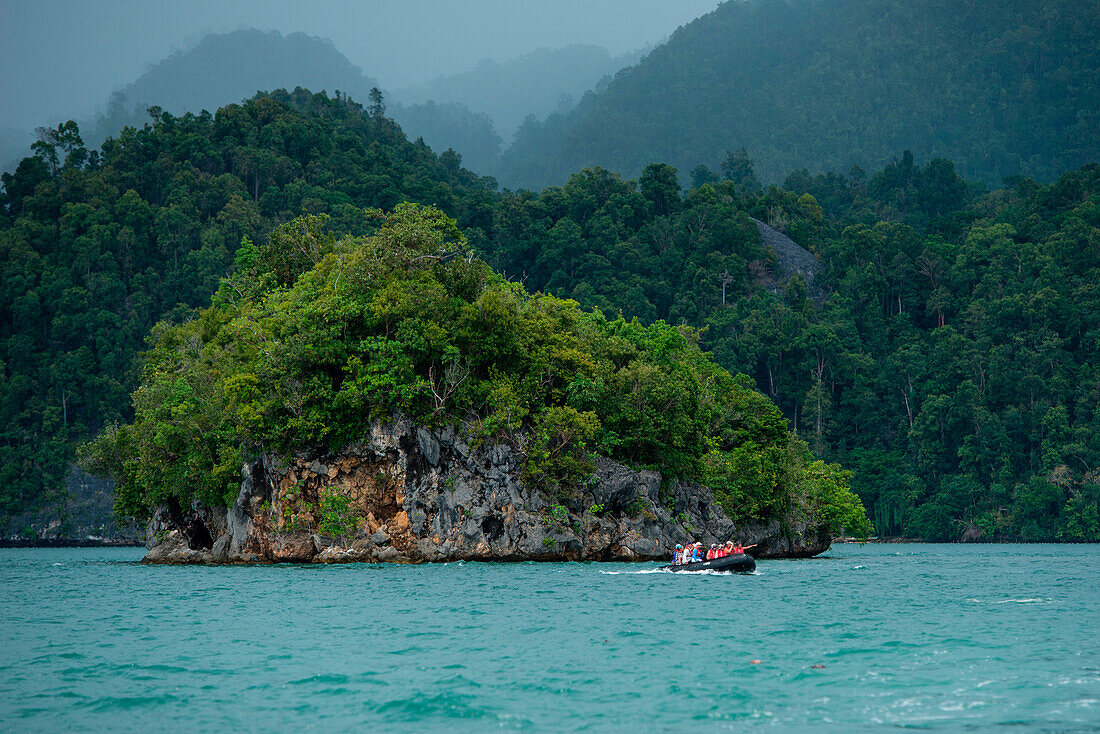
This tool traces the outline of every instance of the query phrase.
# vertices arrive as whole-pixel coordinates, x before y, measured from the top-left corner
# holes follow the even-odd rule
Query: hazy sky
[[[678,27],[715,8],[719,0],[476,0],[383,0],[290,2],[281,0],[0,0],[0,128],[29,128],[64,117],[81,117],[105,103],[110,91],[135,79],[148,65],[178,50],[191,47],[205,34],[250,27],[287,33],[299,31],[332,39],[337,49],[388,89],[406,86],[441,74],[467,70],[482,58],[509,59],[537,48],[582,43],[601,45],[616,55],[663,39]]]

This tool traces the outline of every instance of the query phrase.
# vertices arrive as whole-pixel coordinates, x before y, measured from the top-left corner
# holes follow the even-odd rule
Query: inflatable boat
[[[675,572],[685,572],[710,571],[741,573],[750,573],[754,571],[756,566],[754,559],[749,554],[737,554],[725,556],[707,561],[702,561],[677,565],[673,564],[663,566],[658,570],[665,570]]]

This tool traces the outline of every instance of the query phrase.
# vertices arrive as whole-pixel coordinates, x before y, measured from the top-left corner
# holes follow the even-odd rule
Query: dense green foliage
[[[503,378],[453,414],[498,436],[530,422],[533,480],[551,492],[585,474],[584,455],[555,448],[578,445],[674,475],[703,477],[724,495],[732,512],[772,511],[804,477],[824,471],[802,447],[780,449],[781,417],[764,446],[669,416],[634,412],[694,384],[648,352],[669,332],[656,321],[692,327],[723,368],[752,377],[817,455],[846,466],[880,533],[936,538],[1100,540],[1100,433],[1097,166],[1086,166],[1045,187],[1023,178],[992,194],[963,182],[945,159],[919,165],[908,152],[872,176],[793,173],[781,187],[761,187],[748,154],[732,152],[716,172],[697,167],[686,193],[674,168],[650,164],[634,182],[594,167],[540,193],[493,193],[491,183],[460,169],[458,156],[408,142],[375,100],[369,113],[350,101],[300,91],[260,96],[210,115],[159,118],[88,152],[71,124],[50,131],[15,173],[5,176],[0,221],[0,469],[0,515],[52,500],[75,444],[108,423],[130,421],[127,397],[138,385],[137,350],[154,323],[190,320],[235,266],[234,284],[261,266],[286,299],[321,275],[298,276],[339,247],[327,231],[358,238],[375,230],[363,207],[394,208],[401,200],[435,204],[457,220],[470,250],[507,278],[602,311],[610,331],[645,353],[646,371],[580,374],[565,399],[522,398],[530,388]],[[386,405],[418,406],[474,358],[458,349],[433,363],[389,342],[416,343],[411,335],[383,332],[384,341],[365,342],[373,360],[341,363],[343,385],[389,396]],[[782,281],[778,255],[764,247],[750,217],[769,222],[815,253],[825,269],[810,292],[800,280]],[[261,402],[255,415],[318,442],[345,440],[341,415],[296,413],[290,401],[278,412]],[[216,465],[202,491],[218,496],[234,479],[239,448],[214,441],[203,459]],[[182,387],[153,381],[138,391],[139,409],[166,410],[193,400]],[[204,405],[222,405],[219,376],[192,385]],[[387,296],[396,309],[421,297],[398,279]],[[198,424],[233,427],[245,417],[213,413]],[[159,351],[185,333],[161,326],[153,340]],[[233,303],[221,301],[196,322],[223,317]],[[324,410],[353,409],[358,398],[350,392],[338,401]],[[328,226],[313,218],[276,230],[301,214],[327,214]],[[726,441],[722,454],[710,454],[711,440]],[[676,433],[681,444],[647,437]]]
[[[634,177],[653,159],[670,162],[686,173],[699,164],[715,167],[728,149],[747,148],[765,181],[777,181],[794,169],[847,171],[854,165],[877,168],[898,151],[909,147],[921,157],[953,159],[965,176],[999,184],[1004,176],[1022,174],[1046,181],[1100,156],[1097,69],[1100,65],[1100,4],[1073,0],[748,0],[732,0],[682,28],[633,67],[621,71],[605,90],[586,96],[574,112],[524,124],[496,175],[504,185],[536,188],[563,182],[571,173],[594,164]]]
[[[72,122],[50,132],[12,174],[4,174],[0,219],[0,517],[46,499],[58,492],[71,455],[70,446],[111,420],[125,419],[137,376],[133,358],[150,329],[159,319],[179,320],[207,301],[231,266],[242,235],[262,244],[273,227],[303,212],[328,213],[343,232],[366,232],[365,206],[391,207],[404,199],[430,203],[459,218],[473,242],[492,224],[493,195],[483,180],[460,168],[456,155],[435,156],[425,145],[409,143],[396,125],[379,114],[369,115],[350,100],[298,91],[267,94],[199,116],[156,113],[155,124],[127,129],[96,152],[86,150]]]
[[[371,422],[399,411],[424,424],[459,424],[474,439],[509,441],[525,456],[525,478],[563,503],[579,497],[575,490],[590,473],[590,450],[676,477],[713,480],[717,495],[735,516],[787,520],[807,514],[833,530],[864,534],[870,529],[860,503],[847,488],[847,473],[812,459],[771,402],[718,366],[698,349],[692,329],[607,319],[601,312],[582,312],[574,302],[533,294],[501,277],[474,256],[455,223],[439,210],[401,203],[370,237],[335,239],[324,230],[326,218],[309,215],[276,229],[267,248],[241,247],[235,274],[224,281],[211,306],[189,323],[158,328],[135,398],[134,424],[109,429],[87,449],[88,467],[116,477],[119,512],[140,517],[163,502],[187,503],[195,497],[209,504],[231,501],[238,492],[242,451],[338,449],[368,432]],[[725,467],[744,466],[733,478]]]
[[[489,247],[488,262],[510,277],[522,278],[529,287],[576,299],[587,307],[599,307],[613,318],[618,312],[650,322],[658,319],[701,326],[704,317],[727,297],[748,293],[775,257],[763,249],[757,229],[737,199],[718,195],[713,186],[694,192],[683,202],[676,172],[671,166],[656,164],[647,167],[639,181],[628,181],[599,167],[574,174],[564,187],[551,187],[536,195],[526,192],[504,194],[497,209],[493,239]]]
[[[699,187],[677,197],[676,175],[665,166],[649,165],[635,184],[596,168],[572,176],[564,187],[503,196],[489,259],[505,272],[525,275],[530,288],[551,290],[608,312],[704,327],[703,344],[725,368],[753,376],[818,454],[855,470],[853,482],[881,533],[938,539],[1100,540],[1100,212],[1096,205],[1100,168],[1091,165],[1044,188],[1020,178],[1012,188],[986,195],[965,185],[948,161],[936,160],[920,167],[909,152],[869,179],[792,174],[783,188],[760,188],[748,158],[734,153],[723,167],[726,177],[696,170]],[[774,254],[764,253],[748,215],[771,223],[817,253],[832,295],[817,309],[798,277],[777,290]],[[720,468],[732,482],[762,456],[754,453]]]
[[[810,239],[836,292],[823,309],[813,310],[797,297],[778,299],[758,295],[711,319],[710,344],[723,363],[755,374],[816,449],[856,471],[853,483],[870,508],[879,531],[941,540],[969,537],[1039,540],[1100,541],[1100,208],[1100,168],[1094,163],[1043,188],[1028,180],[968,203],[959,181],[951,184],[944,161],[934,161],[918,172],[908,156],[863,186],[835,177],[788,179],[793,190],[814,190],[834,208],[849,200],[847,211]],[[886,211],[894,221],[874,221]]]

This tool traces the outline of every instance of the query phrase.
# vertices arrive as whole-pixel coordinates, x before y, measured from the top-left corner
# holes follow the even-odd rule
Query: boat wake
[[[599,571],[600,574],[609,575],[628,575],[651,574],[674,574],[681,575],[688,574],[694,576],[719,576],[723,577],[739,575],[743,576],[748,575],[752,575],[757,576],[762,575],[759,571],[745,572],[737,572],[721,570],[705,569],[687,571],[683,570],[677,571],[673,571],[663,568],[632,571]]]
[[[993,601],[991,603],[997,604],[1020,603],[1043,603],[1052,601],[1052,598],[1022,598],[1020,599],[1009,599]]]

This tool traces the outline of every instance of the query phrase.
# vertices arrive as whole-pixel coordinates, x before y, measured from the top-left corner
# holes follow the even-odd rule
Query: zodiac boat
[[[754,571],[756,566],[754,559],[749,554],[738,554],[725,556],[711,560],[677,565],[671,564],[660,567],[660,570],[679,572],[713,571],[739,573],[750,573]]]

